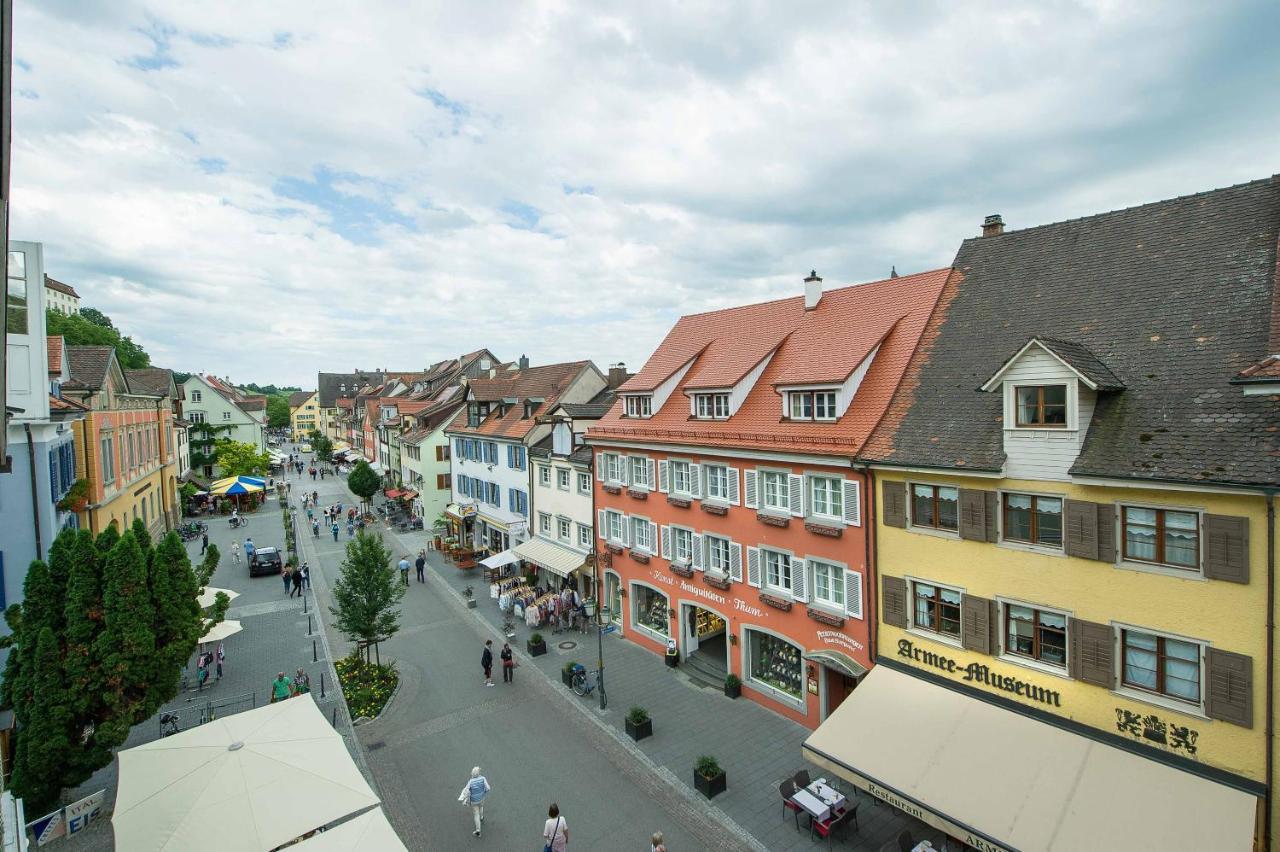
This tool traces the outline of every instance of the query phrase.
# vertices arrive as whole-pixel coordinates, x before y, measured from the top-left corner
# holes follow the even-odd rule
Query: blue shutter
[[[513,511],[518,511],[518,501],[517,496],[518,492],[513,488],[508,488],[508,498],[509,508]]]
[[[50,493],[51,499],[56,501],[60,498],[59,487],[59,468],[57,454],[56,450],[48,455],[50,483]]]
[[[528,508],[528,496],[526,492],[521,491],[519,492],[520,500],[520,515],[527,517],[529,513]]]
[[[507,445],[506,449],[507,465],[510,469],[515,467],[514,457],[513,453],[514,447],[511,445]]]
[[[455,453],[460,457],[464,457],[463,448],[463,438],[455,438]]]
[[[5,584],[4,561],[4,553],[0,550],[0,612],[7,607],[7,598]]]

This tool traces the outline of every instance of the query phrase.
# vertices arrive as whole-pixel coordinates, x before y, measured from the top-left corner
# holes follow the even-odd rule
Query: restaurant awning
[[[560,576],[565,577],[584,565],[586,557],[582,554],[545,539],[535,537],[516,546],[513,551],[519,558],[532,562],[545,569]]]
[[[514,554],[513,550],[508,549],[479,561],[481,565],[488,568],[499,568],[518,561],[518,557]]]
[[[404,493],[401,489],[395,488],[385,489],[385,496],[390,499],[395,499],[401,497]]]
[[[804,659],[815,662],[838,671],[847,676],[854,678],[860,678],[868,673],[868,669],[848,655],[841,652],[827,649],[807,650],[803,655]]]
[[[1257,798],[1249,793],[1066,730],[882,665],[875,667],[801,747],[804,757],[924,822],[983,850],[1044,850],[1048,852],[1094,848],[1181,850],[1252,850]]]
[[[466,505],[462,505],[455,503],[451,503],[446,506],[445,514],[459,521],[463,520],[474,515],[476,511],[475,506]]]
[[[516,514],[485,504],[478,512],[479,517],[486,522],[489,526],[498,528],[506,532],[512,532],[513,526],[523,528],[524,518]]]

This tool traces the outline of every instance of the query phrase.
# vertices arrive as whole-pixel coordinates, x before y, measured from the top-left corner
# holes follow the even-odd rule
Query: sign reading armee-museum
[[[993,672],[988,665],[975,662],[962,665],[954,659],[916,646],[910,639],[899,639],[898,644],[898,656],[951,675],[958,675],[962,681],[981,684],[994,691],[1000,691],[1055,707],[1061,707],[1060,695],[1058,691],[1044,688],[1018,678]]]

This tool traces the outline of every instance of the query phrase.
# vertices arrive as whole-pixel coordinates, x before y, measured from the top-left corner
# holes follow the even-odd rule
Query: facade
[[[294,441],[303,441],[312,430],[319,430],[321,425],[319,418],[317,395],[316,391],[298,391],[290,394],[288,401],[290,412],[291,433]]]
[[[352,400],[359,389],[369,386],[382,384],[382,371],[366,371],[356,370],[351,373],[318,373],[316,397],[318,429],[335,443],[339,441],[350,443],[346,425],[342,421],[343,412],[339,404],[339,400]]]
[[[183,418],[188,422],[188,438],[190,449],[190,462],[193,475],[205,480],[214,479],[217,473],[214,446],[217,440],[224,438],[252,445],[265,452],[266,448],[265,425],[266,413],[265,398],[242,394],[228,383],[210,375],[191,374],[182,385],[181,393],[184,400]]]
[[[68,315],[80,313],[81,298],[72,286],[56,280],[44,275],[44,286],[46,302],[46,307]]]
[[[399,435],[400,451],[400,477],[404,487],[414,493],[409,495],[415,515],[423,519],[425,526],[429,528],[443,516],[452,494],[450,475],[451,443],[445,433],[446,428],[462,406],[465,389],[460,385],[446,386],[432,398],[430,406],[411,418],[411,428]]]
[[[804,296],[682,317],[640,372],[620,387],[621,401],[586,434],[595,454],[596,521],[609,614],[627,638],[659,654],[673,646],[689,673],[719,686],[729,672],[741,678],[744,696],[812,728],[838,707],[873,664],[867,607],[868,545],[863,522],[865,478],[852,460],[888,404],[947,277],[946,269],[827,291],[815,274],[804,281]]]
[[[543,366],[519,368],[468,382],[465,406],[445,430],[453,444],[451,462],[452,505],[446,510],[463,540],[478,549],[488,549],[497,554],[529,538],[530,492],[529,449],[551,432],[551,424],[539,422],[539,417],[562,402],[585,402],[596,396],[607,384],[604,377],[591,361],[581,361]]]
[[[875,668],[843,714],[805,745],[810,758],[979,849],[1074,848],[1105,836],[1118,845],[1166,849],[1250,849],[1265,846],[1277,823],[1269,810],[1274,723],[1271,597],[1276,563],[1273,495],[1280,480],[1277,396],[1243,395],[1231,379],[1280,347],[1276,254],[1280,222],[1280,179],[1273,179],[1008,234],[989,219],[985,235],[962,244],[938,309],[896,399],[860,458],[871,464],[878,497],[872,513],[877,570]],[[881,743],[918,735],[912,753],[891,755],[868,739],[867,730]],[[999,809],[946,791],[966,786],[978,787]],[[928,727],[949,732],[946,743],[922,733],[919,708],[929,708]]]

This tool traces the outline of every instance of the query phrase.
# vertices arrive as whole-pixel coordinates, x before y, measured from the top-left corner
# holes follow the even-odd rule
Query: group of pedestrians
[[[474,827],[473,836],[481,837],[484,818],[484,803],[492,788],[487,779],[481,772],[480,766],[472,767],[470,776],[459,794],[458,801],[471,807]],[[549,808],[542,836],[544,841],[544,852],[566,852],[569,836],[569,830],[566,820],[561,814],[557,803],[552,802]]]
[[[311,689],[309,675],[299,666],[293,678],[288,678],[283,671],[279,672],[276,679],[271,683],[271,703],[276,703],[298,695],[309,693]]]
[[[301,597],[304,590],[310,590],[311,586],[309,565],[305,560],[300,566],[296,565],[291,566],[287,564],[282,566],[281,575],[286,594],[291,597],[297,596]]]
[[[515,662],[513,653],[509,643],[504,642],[499,657],[502,666],[504,683],[513,683]],[[481,662],[484,678],[484,685],[491,688],[495,685],[492,679],[493,655],[493,640],[486,640],[482,655]]]
[[[419,583],[425,584],[425,574],[426,558],[425,551],[419,551],[418,556],[413,564],[416,570],[416,578]],[[404,554],[399,562],[397,566],[400,570],[402,581],[405,586],[409,586],[409,572],[410,564],[408,554]]]

